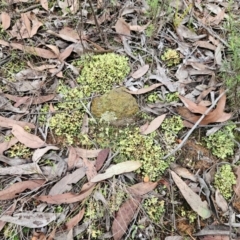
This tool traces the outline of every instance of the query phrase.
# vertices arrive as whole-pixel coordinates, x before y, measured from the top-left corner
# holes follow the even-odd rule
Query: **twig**
[[[93,8],[92,1],[90,0],[88,0],[92,13],[94,17],[94,20],[99,32],[101,40],[102,40],[102,42],[106,43],[105,39],[99,24],[97,19],[96,16],[96,15]]]
[[[188,133],[184,138],[180,144],[171,152],[165,156],[163,157],[163,161],[164,160],[171,156],[172,155],[182,147],[192,133],[203,119],[213,108],[217,103],[222,96],[228,91],[228,89],[226,90],[220,94],[216,100],[214,102],[211,107],[208,108],[195,124],[189,131]]]

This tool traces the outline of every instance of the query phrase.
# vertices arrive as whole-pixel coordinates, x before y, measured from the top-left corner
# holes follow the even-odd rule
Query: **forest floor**
[[[240,151],[239,116],[240,98],[240,2],[224,0],[181,0],[177,1],[163,0],[118,1],[114,0],[61,0],[55,1],[5,0],[0,3],[0,196],[0,238],[13,240],[90,239],[188,240],[192,239],[211,240],[240,239],[240,169],[239,165]]]

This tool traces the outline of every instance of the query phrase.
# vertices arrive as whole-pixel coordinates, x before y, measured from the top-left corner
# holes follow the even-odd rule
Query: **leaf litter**
[[[236,122],[238,112],[232,110],[228,97],[230,92],[225,92],[214,107],[214,99],[225,91],[223,81],[219,74],[229,56],[227,35],[222,33],[218,26],[224,28],[231,17],[231,11],[239,15],[239,6],[235,2],[231,7],[227,1],[195,1],[192,5],[189,1],[174,3],[145,1],[130,4],[126,1],[108,4],[98,0],[96,4],[91,1],[79,5],[77,1],[55,1],[51,7],[48,1],[42,0],[36,5],[30,5],[27,0],[6,1],[11,8],[1,6],[1,26],[4,34],[0,33],[0,62],[1,68],[0,107],[2,111],[0,118],[1,133],[0,138],[0,177],[3,188],[0,192],[4,212],[16,200],[15,207],[1,217],[2,226],[9,227],[4,222],[32,228],[46,227],[46,232],[41,236],[51,235],[52,239],[71,239],[79,233],[82,237],[122,239],[128,238],[137,239],[141,236],[146,239],[190,239],[194,236],[200,239],[229,239],[230,234],[236,237],[230,230],[221,231],[221,222],[228,223],[229,203],[215,186],[214,171],[209,170],[210,166],[221,162],[210,155],[204,155],[206,146],[202,137],[205,133],[204,127],[213,123],[217,134],[228,119]],[[177,153],[171,165],[164,160],[172,170],[170,174],[174,181],[169,180],[168,170],[159,174],[157,181],[150,181],[149,176],[142,174],[143,163],[135,160],[135,156],[141,150],[142,146],[131,149],[127,135],[120,143],[129,145],[125,150],[130,158],[117,163],[118,155],[122,155],[121,148],[115,149],[111,138],[98,136],[107,143],[100,147],[92,135],[92,122],[96,121],[90,113],[90,100],[74,99],[84,105],[86,112],[79,131],[83,137],[81,141],[68,145],[61,139],[66,133],[59,136],[52,130],[51,118],[62,111],[57,108],[63,101],[58,89],[67,86],[73,89],[80,85],[76,79],[85,65],[81,61],[77,67],[75,61],[86,55],[104,54],[114,52],[128,57],[130,72],[126,78],[110,87],[125,86],[125,92],[131,94],[137,101],[138,106],[145,115],[143,119],[137,118],[129,123],[138,127],[137,131],[143,139],[155,135],[154,142],[171,154],[175,148],[169,145],[168,132],[163,132],[165,121],[175,114],[182,117],[185,128],[170,141],[181,148]],[[239,168],[234,166],[235,173],[237,177],[231,209],[236,216],[239,211]],[[211,215],[216,215],[218,221],[215,231],[195,232],[214,221]],[[180,142],[185,134],[194,131],[190,148]],[[176,51],[178,58],[177,65],[171,56],[167,60],[163,57],[170,49]],[[91,204],[97,209],[96,218],[89,221],[89,213]],[[198,139],[203,147],[196,146],[195,127],[203,129]],[[100,192],[105,204],[98,205],[101,200],[93,200],[96,192]],[[53,204],[51,209],[36,210],[44,203]],[[18,199],[28,202],[28,208],[19,206]],[[231,219],[232,226],[240,227],[237,217]],[[157,212],[162,203],[165,209],[159,216]],[[54,221],[62,221],[56,229],[51,224]],[[31,232],[25,239],[34,239],[35,234]],[[116,186],[116,182],[124,188],[123,194]],[[193,216],[200,216],[199,226]],[[109,124],[104,131],[111,133],[111,128]],[[209,171],[213,175],[207,181],[204,176],[209,176]],[[91,97],[95,97],[99,92],[92,92]],[[152,235],[141,227],[152,230]],[[17,156],[25,150],[28,154]],[[203,114],[204,118],[195,126]],[[73,19],[78,15],[78,23]],[[119,126],[119,130],[124,130],[124,126]],[[172,232],[172,223],[176,231]],[[232,162],[229,157],[225,162]],[[114,212],[110,211],[114,204]],[[62,209],[55,207],[60,204]],[[119,16],[114,14],[118,10]],[[93,235],[99,231],[97,237]]]

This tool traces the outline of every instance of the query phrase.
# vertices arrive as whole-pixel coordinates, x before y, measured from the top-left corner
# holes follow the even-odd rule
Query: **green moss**
[[[128,63],[128,59],[126,57],[118,55],[113,53],[91,56],[87,56],[79,61],[75,62],[76,65],[83,67],[80,75],[77,80],[77,81],[81,86],[86,96],[90,96],[93,93],[103,94],[111,90],[114,84],[120,84],[128,74],[130,70]]]
[[[84,106],[81,104],[80,100],[83,99],[84,95],[80,88],[71,88],[62,84],[57,88],[57,93],[62,96],[62,101],[55,105],[56,114],[50,119],[49,124],[50,127],[57,136],[61,136],[63,142],[64,142],[68,145],[72,145],[76,140],[76,144],[80,138],[80,134],[82,123],[83,116],[85,112]]]
[[[170,149],[175,147],[175,142],[176,134],[183,128],[182,122],[180,117],[174,117],[165,120],[163,126],[164,131],[163,132],[164,143],[159,143],[158,141],[156,131],[146,136],[140,134],[139,128],[134,126],[126,127],[122,129],[113,126],[103,125],[97,125],[92,127],[92,132],[91,137],[101,148],[110,147],[113,151],[117,151],[120,153],[113,159],[117,163],[129,160],[141,161],[142,165],[138,172],[142,174],[142,176],[148,176],[151,181],[159,179],[164,172],[169,166],[169,164],[174,158],[172,157],[167,160],[161,160],[167,153]]]
[[[143,207],[146,212],[147,213],[149,217],[154,223],[159,224],[160,220],[162,216],[165,211],[164,205],[164,201],[160,201],[157,197],[152,197],[145,200],[144,199]]]
[[[80,86],[73,88],[71,88],[62,83],[58,86],[57,93],[62,97],[62,101],[56,104],[55,107],[56,112],[49,122],[50,127],[56,136],[62,137],[61,142],[67,145],[78,144],[82,139],[86,141],[86,137],[80,134],[82,125],[83,116],[86,111],[85,108],[88,102],[85,97],[89,97],[92,93],[102,94],[111,90],[114,84],[119,84],[127,75],[130,69],[128,63],[127,58],[112,53],[103,55],[85,56],[74,64],[83,67],[80,75],[77,80]],[[40,120],[45,121],[43,115]],[[42,111],[46,111],[45,107]]]
[[[228,164],[224,164],[226,165],[221,166],[217,173],[215,175],[214,180],[214,184],[215,188],[218,188],[220,192],[226,200],[228,200],[232,197],[233,191],[233,185],[236,184],[236,177],[233,172],[231,166]]]
[[[223,130],[220,130],[213,134],[209,136],[204,139],[206,143],[207,148],[211,150],[213,154],[214,155],[221,159],[224,159],[229,156],[232,156],[234,152],[234,148],[235,144],[233,140],[234,138],[233,130],[237,127],[236,126],[235,124],[231,124],[224,127]]]
[[[170,66],[174,66],[180,63],[180,57],[179,53],[175,50],[171,49],[167,49],[161,57],[161,58],[166,64],[166,65],[170,67]]]

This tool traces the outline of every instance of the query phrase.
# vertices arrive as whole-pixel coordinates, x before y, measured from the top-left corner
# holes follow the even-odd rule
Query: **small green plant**
[[[159,223],[162,216],[165,211],[164,205],[164,201],[160,201],[157,197],[151,197],[145,200],[144,199],[143,207],[151,220],[155,223],[157,224]]]
[[[167,49],[161,57],[161,59],[165,62],[168,67],[174,66],[180,63],[180,57],[179,53],[175,50],[171,49]]]
[[[146,29],[146,36],[148,37],[152,37],[154,33],[155,28],[153,24],[149,24],[147,28]]]
[[[236,184],[236,177],[233,172],[232,169],[232,168],[229,164],[225,164],[220,167],[215,175],[214,180],[214,184],[215,188],[219,189],[220,192],[226,200],[228,200],[232,197],[233,191],[233,185]]]
[[[186,217],[186,218],[189,222],[190,223],[194,223],[194,222],[197,218],[198,216],[195,212],[191,210],[186,210],[184,207],[180,207],[180,214],[182,217]]]
[[[234,124],[233,124],[225,126],[222,130],[220,130],[213,134],[205,138],[204,139],[206,143],[207,148],[210,149],[213,154],[214,155],[221,159],[224,159],[229,156],[232,156],[234,152],[234,147],[235,145],[234,140],[234,136],[233,131],[236,127],[236,125]]]

